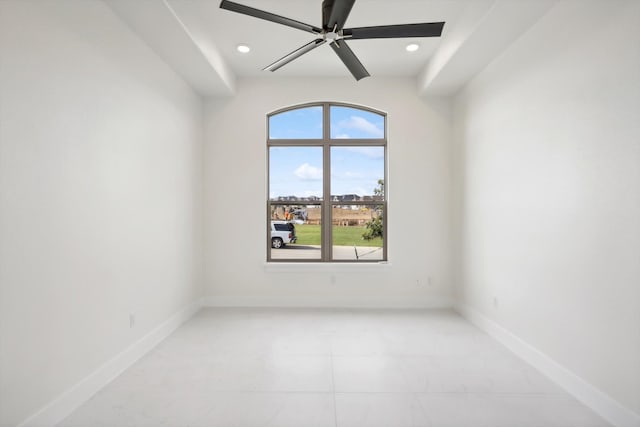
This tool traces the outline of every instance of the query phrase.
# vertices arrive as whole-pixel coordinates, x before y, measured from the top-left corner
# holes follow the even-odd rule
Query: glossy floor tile
[[[230,427],[422,427],[605,427],[607,423],[494,340],[451,311],[441,310],[331,310],[297,309],[207,309],[202,311],[62,422],[63,427],[121,426]]]

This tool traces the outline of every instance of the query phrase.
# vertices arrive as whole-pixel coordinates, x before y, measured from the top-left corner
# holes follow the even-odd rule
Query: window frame
[[[266,195],[267,263],[293,262],[298,263],[388,263],[388,122],[387,113],[365,106],[341,102],[326,102],[312,102],[295,105],[276,110],[266,115],[266,133],[267,137],[266,152]],[[382,259],[363,260],[343,259],[333,259],[333,206],[345,205],[344,201],[333,201],[331,197],[331,147],[360,147],[376,146],[383,147],[384,153],[384,191],[382,200],[371,200],[349,201],[349,205],[377,207],[382,206],[383,216]],[[323,195],[321,201],[306,202],[284,201],[272,201],[270,195],[270,147],[322,147],[322,169],[323,173],[322,184]],[[319,259],[271,258],[271,206],[288,206],[293,204],[321,205],[321,256]],[[323,126],[321,139],[271,139],[269,121],[271,117],[294,110],[318,106],[322,107],[322,122]],[[382,138],[351,138],[345,139],[337,138],[331,139],[331,120],[330,111],[333,106],[351,108],[379,115],[383,118],[384,128],[384,134]]]

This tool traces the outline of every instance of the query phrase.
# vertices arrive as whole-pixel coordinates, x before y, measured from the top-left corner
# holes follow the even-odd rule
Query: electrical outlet
[[[134,313],[130,313],[129,316],[130,329],[131,327],[132,329],[135,325],[135,321],[136,321]]]
[[[498,300],[496,296],[494,296],[493,300],[493,304],[494,308],[496,308],[497,310],[498,306]]]

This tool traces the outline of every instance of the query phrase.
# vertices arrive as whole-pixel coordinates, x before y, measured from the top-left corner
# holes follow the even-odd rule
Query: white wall
[[[211,304],[241,304],[336,306],[422,306],[450,304],[452,292],[450,277],[450,128],[449,105],[445,102],[429,102],[418,98],[415,81],[408,79],[369,78],[357,83],[349,77],[296,79],[267,77],[239,80],[236,95],[229,99],[211,99],[206,106],[205,197],[207,225],[205,258],[206,268],[206,293]],[[389,200],[388,237],[390,267],[381,269],[370,265],[353,270],[333,266],[293,268],[282,271],[265,271],[266,249],[266,114],[279,108],[312,101],[341,101],[368,106],[388,113],[389,181],[387,187]],[[427,277],[432,277],[431,285],[427,284]]]
[[[202,206],[202,104],[199,98],[101,2],[86,0],[60,0],[52,1],[0,1],[0,340],[0,426],[12,426],[18,424],[178,311],[194,301],[199,296]],[[129,312],[136,313],[136,327],[129,328]]]
[[[454,110],[456,201],[454,210],[461,214],[458,222],[460,262],[456,279],[460,301],[514,334],[633,411],[640,413],[640,48],[640,3],[633,1],[562,1],[477,77],[456,99]]]

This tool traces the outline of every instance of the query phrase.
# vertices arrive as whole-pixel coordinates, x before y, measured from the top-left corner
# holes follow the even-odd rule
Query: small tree
[[[371,240],[378,237],[383,238],[383,217],[382,213],[381,213],[374,218],[365,224],[365,230],[362,236],[363,239],[367,240]],[[384,180],[380,178],[377,182],[378,186],[373,190],[374,195],[379,196],[384,196]]]
[[[383,225],[382,216],[378,216],[365,224],[366,229],[362,236],[366,240],[371,240],[377,237],[383,237]]]
[[[384,180],[382,179],[378,179],[377,183],[378,185],[373,191],[374,195],[379,196],[384,196]]]

